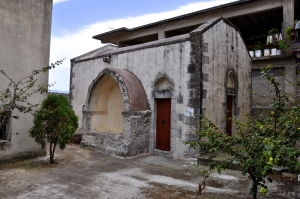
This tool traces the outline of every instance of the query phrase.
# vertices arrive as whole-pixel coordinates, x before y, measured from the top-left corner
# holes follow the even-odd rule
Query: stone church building
[[[193,157],[198,153],[183,142],[198,139],[193,129],[197,128],[199,116],[203,113],[208,117],[225,133],[233,136],[232,120],[227,118],[242,118],[245,113],[250,113],[252,107],[257,101],[262,106],[269,104],[265,99],[257,99],[250,94],[251,89],[259,93],[266,93],[265,82],[259,74],[259,68],[272,64],[274,74],[279,70],[283,70],[287,77],[280,79],[283,90],[290,92],[295,89],[286,83],[297,76],[295,65],[296,60],[291,47],[285,55],[258,58],[250,57],[248,50],[253,47],[255,42],[265,40],[267,31],[273,28],[284,29],[292,24],[295,18],[299,17],[296,11],[299,4],[299,0],[241,0],[235,2],[160,21],[131,29],[123,28],[100,34],[92,37],[108,45],[75,58],[71,60],[70,95],[71,104],[79,119],[80,127],[83,134],[81,145],[107,154],[125,157],[146,153],[175,157]]]
[[[187,34],[134,46],[119,48],[109,45],[87,54],[76,58],[72,60],[72,106],[82,122],[83,140],[81,144],[112,155],[123,156],[132,156],[148,152],[176,157],[186,157],[195,155],[195,151],[182,142],[196,139],[193,129],[196,124],[200,114],[205,114],[215,121],[222,130],[231,133],[231,122],[229,125],[223,122],[229,112],[232,117],[238,117],[239,113],[249,112],[250,106],[250,94],[247,89],[251,86],[251,59],[238,29],[227,20],[222,18],[218,18],[206,23]]]

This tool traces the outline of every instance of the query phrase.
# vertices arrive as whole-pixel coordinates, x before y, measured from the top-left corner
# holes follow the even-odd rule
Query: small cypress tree
[[[54,157],[55,149],[57,144],[59,145],[60,149],[64,149],[71,139],[75,132],[78,127],[78,119],[71,107],[69,105],[67,98],[61,95],[50,94],[42,103],[41,109],[34,112],[34,126],[30,130],[30,136],[34,138],[37,143],[41,145],[42,148],[45,148],[46,142],[50,142],[50,164],[54,163]]]

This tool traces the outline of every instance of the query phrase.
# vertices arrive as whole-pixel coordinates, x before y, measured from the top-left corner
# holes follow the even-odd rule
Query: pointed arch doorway
[[[162,77],[156,81],[155,89],[153,93],[156,103],[156,144],[155,148],[159,150],[166,151],[170,151],[171,149],[171,108],[173,85],[169,80],[167,77]]]
[[[170,140],[171,120],[171,100],[170,98],[167,98],[163,99],[157,99],[157,112],[156,131],[156,149],[162,150],[165,151],[170,151]]]
[[[237,92],[236,85],[236,79],[235,74],[233,70],[230,70],[227,74],[227,89],[227,97],[226,102],[227,100],[226,113],[226,134],[230,136],[232,135],[232,128],[234,108],[234,101],[236,97]]]

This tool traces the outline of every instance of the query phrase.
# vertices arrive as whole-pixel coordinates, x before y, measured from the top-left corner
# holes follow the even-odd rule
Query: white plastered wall
[[[14,80],[18,80],[23,76],[36,69],[48,66],[49,62],[50,41],[52,10],[52,1],[48,0],[46,1],[24,0],[20,1],[4,0],[0,0],[0,52],[1,68]],[[44,154],[45,150],[41,150],[41,147],[35,143],[33,139],[29,137],[29,130],[33,124],[33,118],[31,114],[25,114],[15,111],[13,112],[21,117],[18,119],[12,119],[10,128],[11,138],[4,146],[5,150],[0,152],[0,159],[8,159],[19,156],[25,156],[37,154]],[[47,94],[35,94],[27,100],[32,104],[41,103]],[[38,80],[35,85],[42,84],[48,84],[48,73],[42,73],[36,76]],[[7,79],[0,75],[0,88],[3,92],[7,87],[9,83]]]

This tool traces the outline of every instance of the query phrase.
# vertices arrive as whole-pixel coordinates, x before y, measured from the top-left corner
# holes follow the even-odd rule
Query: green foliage
[[[222,161],[212,161],[210,164],[210,169],[217,169],[219,173],[230,166],[234,161],[239,164],[243,174],[248,176],[252,181],[252,187],[250,192],[253,194],[253,198],[257,197],[258,186],[262,187],[261,192],[266,193],[268,190],[265,184],[266,180],[273,182],[268,177],[272,172],[272,167],[275,165],[283,167],[287,167],[294,171],[300,170],[300,162],[296,161],[300,154],[300,150],[295,147],[296,142],[300,139],[300,107],[299,103],[292,103],[290,94],[284,93],[280,88],[275,76],[270,71],[270,66],[262,70],[262,75],[265,76],[272,86],[276,97],[271,101],[270,108],[262,111],[260,117],[247,116],[247,121],[241,122],[236,119],[233,120],[235,131],[235,135],[229,136],[224,133],[212,122],[203,115],[200,121],[201,129],[195,132],[202,138],[198,141],[187,143],[191,146],[200,150],[208,149],[209,159],[213,160],[218,154],[223,153],[230,155],[230,157]]]
[[[284,40],[279,40],[278,43],[278,48],[283,51],[287,51],[285,50],[290,47],[289,43],[288,43]]]
[[[261,42],[257,42],[255,46],[254,45],[254,50],[262,50],[262,47]]]
[[[272,28],[269,32],[268,30],[268,35],[273,35],[280,32],[278,30],[277,28]]]
[[[276,40],[274,40],[270,43],[269,44],[270,48],[278,48],[278,41]]]
[[[30,130],[30,136],[34,138],[37,143],[41,145],[42,148],[45,148],[46,142],[50,143],[50,163],[54,163],[54,154],[57,143],[59,145],[60,149],[64,149],[71,139],[75,132],[78,127],[78,119],[71,107],[69,105],[67,98],[61,95],[50,94],[42,103],[41,109],[34,112],[34,126]]]
[[[10,83],[3,93],[0,90],[0,132],[7,132],[5,130],[7,122],[11,117],[17,119],[18,119],[20,115],[12,114],[14,110],[18,110],[18,112],[23,113],[30,113],[40,105],[38,104],[34,104],[30,103],[30,97],[37,93],[42,93],[47,92],[50,85],[46,84],[47,85],[39,84],[41,85],[36,85],[38,78],[37,79],[38,74],[47,72],[52,69],[61,64],[64,60],[60,60],[48,66],[38,70],[34,70],[17,80],[15,80],[8,75],[4,70],[0,70],[0,74],[4,76]],[[3,135],[4,140],[7,135]]]
[[[268,193],[268,189],[263,187],[261,187],[260,192],[261,193],[265,195]]]
[[[285,31],[287,39],[292,40],[292,37],[291,33],[294,32],[294,28],[290,27],[289,27],[285,29]]]

